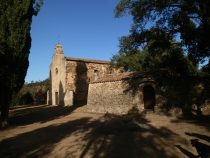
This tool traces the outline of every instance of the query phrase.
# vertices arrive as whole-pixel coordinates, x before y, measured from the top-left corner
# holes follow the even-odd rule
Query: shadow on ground
[[[83,138],[88,142],[84,149],[81,153],[80,158],[85,158],[91,150],[95,149],[92,157],[96,158],[101,157],[118,158],[116,157],[125,158],[135,158],[139,157],[144,158],[150,158],[154,157],[163,158],[175,158],[173,149],[167,149],[167,146],[171,146],[171,142],[173,142],[178,136],[174,133],[168,129],[163,127],[159,129],[155,127],[150,125],[148,120],[143,118],[141,115],[136,116],[129,115],[125,115],[120,117],[112,116],[108,116],[104,115],[104,122],[97,128]],[[162,140],[167,138],[167,141]]]
[[[7,139],[0,142],[0,157],[29,157],[40,157],[48,154],[55,144],[68,135],[72,134],[74,131],[81,130],[80,124],[86,123],[88,122],[88,118],[83,118],[74,121],[70,121],[66,123],[57,126],[53,126],[53,125],[43,128],[38,129],[31,132],[24,133],[19,135],[18,136]],[[86,129],[81,129],[84,130]]]
[[[42,105],[40,106],[35,106],[23,108],[19,108],[15,110],[12,110],[11,115],[9,119],[9,122],[11,126],[24,125],[26,125],[34,123],[39,122],[43,123],[57,118],[60,117],[68,115],[78,108],[78,106],[65,107],[63,106],[54,106]]]
[[[172,131],[164,127],[157,128],[151,125],[149,121],[145,118],[145,114],[139,113],[132,114],[128,112],[128,114],[121,116],[106,114],[97,119],[93,119],[89,117],[82,117],[78,119],[68,121],[64,123],[51,125],[28,132],[17,135],[17,136],[6,139],[0,142],[0,157],[49,157],[53,152],[53,157],[67,157],[74,158],[72,157],[85,158],[89,157],[98,158],[140,158],[175,158],[180,156],[176,153],[177,149],[173,144],[178,140],[185,144],[181,137]],[[41,121],[46,121],[66,114],[65,110],[60,109],[62,111],[57,114],[57,110],[59,111],[59,107],[55,107],[54,111],[51,112],[52,108],[44,107],[40,109],[42,113],[41,115],[36,111],[33,110],[25,114],[23,119],[22,115],[13,117],[13,123],[20,124],[26,124]],[[38,115],[36,119],[29,120],[31,115]],[[58,115],[53,115],[55,113]]]
[[[199,141],[199,139],[192,139],[190,140],[192,145],[195,149],[197,151],[197,155],[194,154],[188,150],[179,145],[175,145],[177,148],[178,149],[186,156],[189,158],[199,158],[197,157],[206,158],[210,158],[210,146],[206,144]],[[196,135],[192,134],[192,135],[189,133],[185,133],[188,135],[197,137],[197,133]],[[202,136],[202,138],[206,138],[207,136],[199,134],[198,133],[199,137]]]
[[[175,145],[176,148],[180,150],[181,153],[182,151],[183,155],[184,155],[188,158],[197,158],[199,157],[186,149],[179,145]]]
[[[208,136],[206,135],[193,132],[192,133],[186,132],[185,134],[192,137],[202,140],[206,141],[206,142],[210,143],[210,136]]]
[[[210,131],[210,127],[209,120],[210,122],[210,117],[209,115],[205,116],[203,115],[199,116],[195,115],[190,115],[192,116],[184,116],[176,117],[178,118],[171,121],[173,123],[180,123],[184,122],[200,126],[204,127]]]

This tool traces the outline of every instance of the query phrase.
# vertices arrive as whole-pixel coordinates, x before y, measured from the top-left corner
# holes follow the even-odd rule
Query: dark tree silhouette
[[[181,47],[188,56],[188,57],[193,63],[195,65],[210,57],[210,38],[209,40],[210,32],[210,1],[186,0],[172,0],[168,1],[164,0],[120,0],[120,1],[116,8],[116,16],[118,17],[126,13],[132,14],[133,19],[133,23],[130,36],[126,36],[126,43],[128,44],[123,43],[124,48],[120,51],[130,52],[130,48],[136,49],[137,48],[143,48],[146,46],[150,46],[149,48],[153,51],[160,47],[168,47],[169,42],[166,41],[173,40],[180,44],[183,47]],[[154,45],[149,45],[151,41]]]
[[[30,52],[31,42],[30,32],[31,28],[32,16],[37,14],[44,0],[35,1],[37,0],[23,0],[19,1],[15,0],[0,0],[0,102],[1,114],[0,118],[1,126],[5,126],[7,123],[9,110],[9,106],[11,102],[13,96],[15,96],[20,89],[22,87],[29,63],[28,58]]]
[[[133,23],[130,31],[130,35],[122,37],[120,40],[120,48],[119,53],[112,58],[112,62],[114,66],[119,67],[123,66],[127,71],[142,71],[157,72],[154,77],[162,93],[168,100],[168,105],[178,105],[182,107],[183,111],[187,113],[191,110],[191,106],[194,104],[198,106],[198,115],[200,112],[200,107],[209,97],[209,81],[206,79],[209,78],[210,41],[209,37],[210,35],[210,8],[210,1],[184,0],[172,0],[168,1],[162,0],[120,0],[115,11],[117,17],[127,14],[131,15],[133,19]]]

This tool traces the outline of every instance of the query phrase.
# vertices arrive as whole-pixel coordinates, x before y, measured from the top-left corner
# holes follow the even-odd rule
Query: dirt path
[[[56,107],[44,106],[24,107],[11,110],[11,128],[0,131],[0,157],[3,158],[24,158],[28,157],[51,158],[96,158],[100,157],[107,158],[174,158],[181,157],[185,158],[193,157],[196,153],[189,143],[190,139],[198,138],[202,143],[210,145],[210,127],[209,123],[201,122],[190,120],[181,120],[174,117],[163,116],[152,113],[141,114],[133,116],[130,115],[118,116],[99,114],[82,113],[76,112],[74,108]]]

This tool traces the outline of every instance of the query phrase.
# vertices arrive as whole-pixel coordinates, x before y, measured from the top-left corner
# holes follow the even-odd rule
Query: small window
[[[99,71],[98,70],[94,70],[94,81],[98,80],[99,78]]]
[[[58,68],[56,68],[55,70],[56,76],[58,73]]]

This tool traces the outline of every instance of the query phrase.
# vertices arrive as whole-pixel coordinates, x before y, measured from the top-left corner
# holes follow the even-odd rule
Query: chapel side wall
[[[74,104],[77,105],[86,105],[87,103],[88,95],[89,83],[92,82],[102,79],[108,74],[115,73],[115,71],[111,69],[109,63],[100,63],[88,62],[78,61],[66,60],[66,90],[69,91],[73,92],[74,100]]]
[[[66,61],[66,89],[70,91],[73,91],[74,92],[76,88],[76,82],[75,84],[76,78],[76,70],[77,62],[73,61]]]
[[[134,95],[130,92],[125,92],[128,86],[128,84],[123,81],[114,81],[116,82],[112,82],[94,83],[89,85],[89,93],[88,98],[87,111],[92,112],[100,113],[104,113],[108,112],[109,113],[120,114],[124,114],[133,109],[137,109],[141,111],[143,110],[142,93],[143,92],[139,91]]]
[[[87,67],[85,62],[75,61],[66,61],[66,87],[67,91],[71,91],[73,95],[73,104],[76,105],[83,105],[87,104],[88,86],[89,83],[88,82]]]
[[[75,92],[77,84],[76,85],[77,79],[82,79],[80,78],[86,79],[88,80],[88,84],[92,82],[94,82],[104,78],[108,75],[115,75],[119,74],[118,69],[112,69],[108,63],[107,64],[95,63],[89,63],[77,61],[68,61],[67,59],[66,64],[66,88]],[[79,84],[78,86],[80,86]]]
[[[97,81],[104,78],[107,75],[113,73],[111,70],[110,65],[108,64],[91,63],[90,63],[86,63],[88,71],[87,76],[88,74],[88,78],[90,83],[93,82]]]

